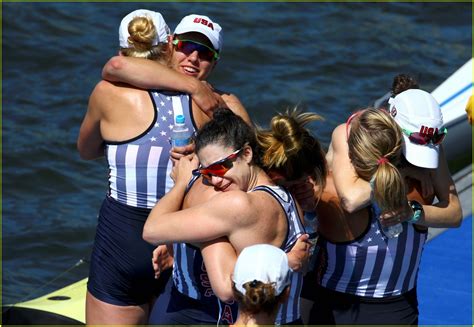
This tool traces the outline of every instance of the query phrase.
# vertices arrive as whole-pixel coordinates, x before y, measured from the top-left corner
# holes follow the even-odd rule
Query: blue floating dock
[[[418,295],[420,316],[419,325],[473,325],[472,304],[472,214],[463,219],[461,227],[454,229],[449,229],[432,239],[425,245],[418,277]]]

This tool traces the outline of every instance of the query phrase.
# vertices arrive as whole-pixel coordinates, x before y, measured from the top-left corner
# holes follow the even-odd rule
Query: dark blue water
[[[107,171],[103,160],[88,162],[80,160],[75,148],[79,127],[86,109],[89,94],[100,78],[101,66],[117,52],[119,22],[123,16],[134,9],[143,8],[160,11],[172,29],[184,15],[195,12],[210,16],[223,26],[225,32],[223,55],[210,81],[218,87],[236,93],[257,123],[265,126],[274,113],[296,105],[323,115],[327,121],[311,126],[326,146],[333,128],[357,108],[366,106],[389,90],[394,75],[401,72],[414,74],[425,89],[432,90],[471,57],[471,4],[433,3],[124,3],[2,3],[3,35],[2,127],[3,147],[2,167],[3,303],[10,303],[39,295],[84,277],[87,273],[87,263],[62,274],[90,253],[99,206],[106,190]],[[60,276],[57,280],[41,288],[44,284]]]

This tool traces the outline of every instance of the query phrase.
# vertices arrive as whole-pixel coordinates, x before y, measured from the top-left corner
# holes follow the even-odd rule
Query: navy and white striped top
[[[384,298],[402,294],[407,292],[415,287],[422,252],[427,236],[427,232],[419,231],[411,223],[403,222],[403,231],[397,238],[387,238],[383,233],[377,218],[381,214],[372,208],[370,212],[371,216],[370,223],[366,231],[357,239],[349,242],[333,243],[320,236],[318,243],[320,247],[319,265],[320,273],[318,277],[320,285],[331,290],[369,298]]]
[[[191,130],[196,130],[192,115],[189,95],[180,93],[163,91],[149,91],[155,111],[154,119],[146,131],[134,138],[123,142],[106,142],[106,157],[109,167],[109,187],[108,194],[119,202],[133,207],[152,208],[155,204],[174,185],[170,175],[172,164],[169,153],[171,146],[169,139],[176,115],[184,114],[186,126]]]
[[[181,243],[174,245],[174,255],[173,279],[175,287],[178,291],[187,296],[199,300],[206,301],[213,296],[217,302],[217,297],[213,294],[199,249],[189,244]],[[304,229],[297,211],[296,204],[292,196],[283,188],[276,186],[258,186],[251,191],[265,191],[272,195],[280,203],[286,214],[288,222],[288,230],[287,235],[281,247],[285,252],[289,252],[299,236],[304,233]],[[287,302],[281,306],[276,320],[277,324],[282,324],[292,322],[300,318],[300,313],[299,300],[302,284],[302,273],[293,272],[291,279],[290,295]],[[234,305],[233,310],[238,309]]]

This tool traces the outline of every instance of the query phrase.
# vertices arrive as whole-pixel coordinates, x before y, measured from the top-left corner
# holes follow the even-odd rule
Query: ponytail
[[[349,154],[352,164],[358,175],[363,179],[371,183],[373,190],[374,199],[383,210],[395,210],[401,207],[406,201],[406,192],[404,180],[397,167],[401,157],[401,152],[402,136],[400,128],[387,112],[377,109],[370,108],[362,111],[358,118],[352,123],[348,140]]]

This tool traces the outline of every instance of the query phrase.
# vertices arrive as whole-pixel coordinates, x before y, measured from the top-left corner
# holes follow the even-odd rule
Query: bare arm
[[[220,238],[220,239],[202,244],[201,251],[206,269],[213,292],[218,298],[225,302],[233,299],[232,284],[231,276],[237,259],[237,255],[233,247],[230,243],[227,238]]]
[[[210,116],[213,110],[217,108],[225,105],[220,95],[214,92],[211,87],[193,77],[182,74],[166,66],[155,61],[138,58],[119,56],[115,56],[110,59],[103,68],[102,77],[106,80],[126,83],[144,89],[158,89],[174,91],[178,91],[190,94],[203,112]]]
[[[462,210],[454,182],[449,171],[443,148],[442,145],[440,149],[439,166],[435,171],[431,173],[434,189],[438,202],[432,205],[423,205],[424,215],[417,223],[418,224],[430,227],[459,227],[462,220]]]
[[[232,234],[245,224],[245,218],[252,214],[248,197],[243,191],[230,191],[216,195],[211,201],[185,209],[179,210],[183,196],[185,186],[176,186],[162,198],[155,206],[148,217],[144,227],[143,238],[148,242],[155,245],[176,242],[182,242],[199,243],[213,240],[223,236],[232,237]]]
[[[98,158],[104,156],[104,141],[101,134],[100,127],[100,123],[102,116],[102,112],[103,102],[105,98],[107,86],[103,82],[99,82],[93,91],[89,99],[88,108],[80,128],[80,130],[77,141],[77,148],[82,159],[89,160]]]
[[[348,152],[348,146],[345,132],[346,126],[345,124],[341,124],[333,131],[331,144],[332,152],[332,168],[331,166],[335,186],[343,208],[349,213],[354,212],[370,204],[371,198],[371,189],[369,183],[358,176],[351,163]]]
[[[164,65],[152,60],[147,60],[142,58],[138,58],[121,56],[115,56],[108,61],[103,68],[102,73],[102,78],[114,82],[122,82],[144,89],[155,89],[173,90],[191,94],[198,86],[199,81],[195,78],[182,74],[169,68]]]
[[[227,238],[221,238],[211,242],[203,243],[201,249],[206,269],[213,291],[218,298],[225,302],[233,299],[232,282],[232,276],[237,257],[235,250]],[[303,234],[298,239],[291,251],[287,253],[290,268],[294,271],[301,271],[307,262],[309,254],[309,249],[310,245],[307,240],[309,235]]]

